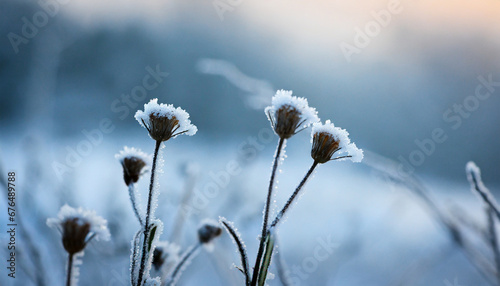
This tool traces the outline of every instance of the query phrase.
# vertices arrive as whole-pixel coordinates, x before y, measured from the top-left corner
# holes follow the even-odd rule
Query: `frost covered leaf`
[[[278,90],[276,94],[272,99],[272,105],[266,108],[265,112],[275,133],[282,139],[287,139],[306,128],[313,123],[319,121],[316,110],[308,106],[307,99],[300,97],[292,96],[292,91]]]
[[[179,107],[175,108],[172,104],[158,104],[156,97],[148,103],[144,105],[144,111],[138,110],[135,115],[135,119],[144,127],[147,129],[151,138],[157,141],[163,142],[182,134],[185,134],[191,136],[197,132],[197,127],[191,123],[188,113]]]

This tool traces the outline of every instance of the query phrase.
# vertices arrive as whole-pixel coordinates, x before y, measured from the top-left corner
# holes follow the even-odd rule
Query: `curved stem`
[[[272,193],[274,186],[275,176],[281,154],[282,148],[283,150],[283,145],[286,139],[280,138],[278,144],[277,148],[273,162],[273,168],[272,166],[271,176],[269,184],[267,197],[265,206],[263,222],[259,247],[252,277],[252,281],[251,285],[254,286],[256,285],[258,276],[259,269],[263,253],[265,244],[265,237],[268,229],[268,225],[270,206],[272,198]]]
[[[129,194],[133,209],[136,216],[141,226],[143,226],[143,222],[138,209],[137,200],[135,193],[135,184],[131,183],[129,186]]]
[[[155,149],[154,153],[152,166],[151,173],[150,185],[149,190],[147,207],[146,214],[145,223],[143,227],[144,230],[143,235],[144,239],[143,244],[141,256],[141,262],[138,277],[138,286],[141,286],[143,283],[143,279],[146,261],[147,251],[147,243],[149,239],[150,217],[152,199],[154,186],[155,174],[157,160],[159,149],[162,141],[156,141]]]
[[[294,201],[302,188],[318,164],[319,163],[315,161],[310,168],[292,195],[288,200],[283,208],[278,214],[271,225],[270,228],[272,228],[276,226]]]
[[[167,285],[171,286],[175,285],[179,277],[182,273],[183,268],[184,268],[191,259],[191,258],[197,251],[202,244],[198,243],[190,248],[182,257],[180,261],[177,264],[172,272],[169,279],[167,283]]]
[[[68,263],[67,275],[66,286],[71,286],[72,273],[73,263],[73,258],[74,254],[69,254]]]

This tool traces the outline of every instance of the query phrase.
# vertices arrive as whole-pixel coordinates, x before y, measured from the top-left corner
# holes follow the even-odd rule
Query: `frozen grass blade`
[[[274,232],[271,230],[266,236],[266,242],[265,244],[266,248],[264,253],[262,265],[260,268],[259,272],[258,285],[260,286],[264,286],[267,278],[268,270],[274,250],[275,240]]]
[[[480,196],[480,197],[491,209],[494,212],[498,219],[500,219],[500,209],[495,199],[490,192],[483,183],[481,177],[480,169],[476,165],[474,162],[471,161],[467,163],[466,168],[467,177],[471,185],[472,191]]]
[[[489,237],[491,248],[493,252],[494,259],[497,273],[496,274],[499,286],[500,284],[500,255],[498,243],[498,237],[496,232],[495,219],[495,214],[493,210],[489,207],[486,210],[488,221],[488,227]]]
[[[220,218],[220,223],[223,224],[226,229],[231,236],[238,249],[238,253],[239,252],[242,265],[242,271],[245,276],[245,283],[247,286],[250,285],[250,276],[248,258],[246,251],[245,245],[241,239],[239,234],[232,224],[232,223],[228,222],[225,218]]]
[[[477,194],[482,200],[485,203],[488,227],[488,237],[489,243],[493,252],[494,259],[496,270],[496,275],[499,286],[500,284],[500,253],[498,243],[498,239],[496,231],[495,221],[495,217],[500,218],[500,214],[498,205],[495,199],[491,193],[486,187],[482,181],[481,176],[480,170],[474,162],[471,161],[466,164],[466,174],[471,186],[472,192]]]

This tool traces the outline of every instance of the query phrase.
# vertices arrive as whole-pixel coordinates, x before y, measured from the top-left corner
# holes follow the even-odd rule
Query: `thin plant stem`
[[[492,249],[495,262],[497,280],[500,286],[500,255],[497,235],[495,225],[495,213],[489,205],[486,210],[488,219],[488,228],[490,244]]]
[[[190,259],[197,251],[201,246],[203,244],[199,243],[190,248],[182,257],[175,267],[170,276],[170,278],[167,283],[167,285],[172,286],[174,286],[182,272],[183,269],[186,264]]]
[[[271,225],[270,228],[272,228],[276,226],[287,211],[293,202],[296,198],[300,191],[303,187],[317,166],[319,162],[315,161],[314,162],[292,195],[288,200],[283,208],[278,214]]]
[[[72,275],[73,263],[73,258],[74,254],[69,254],[68,261],[67,277],[66,282],[66,286],[71,286]]]
[[[159,149],[162,141],[156,141],[155,149],[153,159],[151,174],[150,184],[148,198],[147,208],[146,212],[145,223],[143,227],[144,230],[143,235],[144,239],[143,244],[141,256],[141,262],[138,277],[138,286],[142,285],[146,261],[147,251],[147,246],[149,238],[149,232],[150,224],[149,226],[152,200],[154,186],[155,174],[157,160]]]
[[[252,286],[256,285],[258,276],[258,271],[261,261],[264,250],[265,242],[265,237],[268,230],[268,224],[270,208],[272,197],[273,187],[274,189],[275,176],[284,143],[286,139],[280,137],[273,162],[273,164],[268,190],[264,213],[263,224],[261,234],[260,242],[253,273],[252,278]]]
[[[138,209],[137,203],[137,199],[135,195],[135,184],[131,183],[129,186],[129,194],[133,209],[136,216],[141,226],[143,226],[143,222]]]
[[[232,237],[234,241],[237,246],[239,252],[242,265],[242,271],[245,276],[245,285],[250,285],[250,276],[248,266],[248,257],[246,252],[245,247],[239,236],[237,232],[227,221],[223,220],[222,219],[222,223]]]

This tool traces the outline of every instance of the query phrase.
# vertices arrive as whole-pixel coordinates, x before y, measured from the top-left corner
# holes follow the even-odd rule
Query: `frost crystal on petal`
[[[312,148],[311,153],[312,158],[319,163],[324,163],[333,160],[342,160],[349,159],[355,162],[361,162],[363,158],[363,151],[356,146],[355,143],[351,143],[348,132],[344,129],[337,127],[328,119],[324,124],[320,123],[314,123],[312,128],[311,137]],[[340,156],[333,158],[331,157],[338,152]]]
[[[144,111],[138,110],[135,115],[135,119],[139,122],[141,126],[145,127],[148,131],[152,139],[159,141],[166,141],[181,134],[185,134],[191,136],[197,132],[197,127],[191,123],[188,113],[179,107],[175,108],[172,104],[158,104],[156,97],[148,103],[144,105]]]
[[[298,132],[306,128],[313,123],[319,121],[316,110],[308,105],[307,99],[300,97],[292,96],[292,91],[278,90],[276,94],[272,99],[272,105],[266,108],[265,112],[271,124],[274,131],[280,138],[287,139],[289,138]]]

